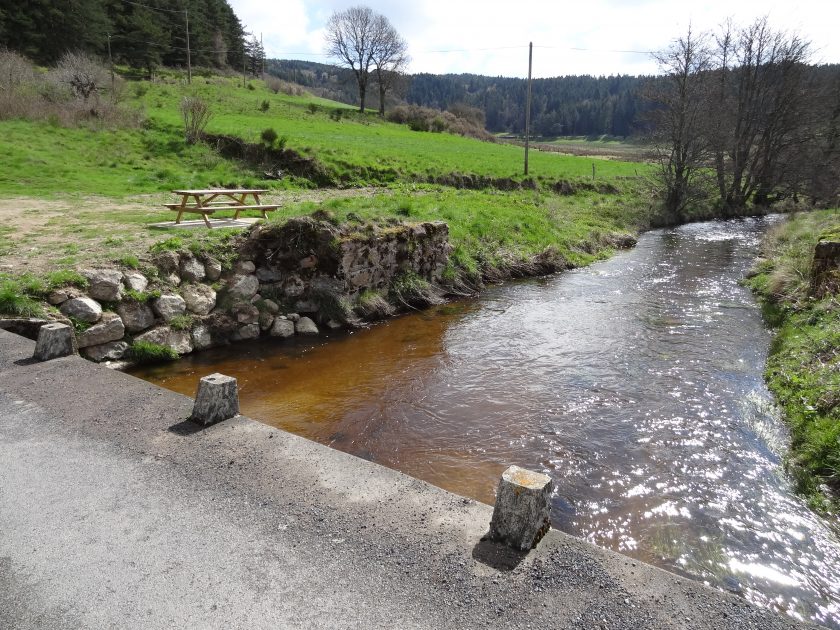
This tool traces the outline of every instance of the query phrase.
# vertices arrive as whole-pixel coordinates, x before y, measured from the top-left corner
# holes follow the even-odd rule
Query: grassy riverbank
[[[810,289],[811,270],[814,248],[821,234],[840,231],[840,210],[828,210],[796,215],[767,234],[763,246],[763,258],[758,262],[748,283],[762,300],[767,321],[776,331],[766,369],[768,386],[783,409],[791,431],[791,468],[816,509],[838,509],[840,492],[840,296],[832,293],[818,300],[812,297]],[[834,496],[833,507],[827,506],[823,485],[830,488]]]

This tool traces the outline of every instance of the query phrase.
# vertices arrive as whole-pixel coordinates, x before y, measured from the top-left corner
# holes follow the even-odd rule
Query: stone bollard
[[[69,325],[57,322],[51,323],[45,324],[40,328],[33,357],[36,361],[47,361],[56,358],[72,355],[76,352],[74,331]]]
[[[527,551],[535,547],[550,528],[550,496],[553,488],[553,484],[550,477],[515,466],[511,466],[503,472],[500,480],[488,538],[505,544],[519,551]]]
[[[202,424],[208,425],[229,419],[239,414],[239,405],[238,388],[236,379],[219,373],[214,373],[200,379],[192,414],[189,419]]]

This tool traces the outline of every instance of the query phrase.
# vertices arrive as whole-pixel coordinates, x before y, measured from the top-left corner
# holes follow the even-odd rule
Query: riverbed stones
[[[259,291],[259,282],[255,275],[236,275],[231,278],[228,291],[231,296],[235,298],[240,298],[244,300],[249,300]]]
[[[236,303],[231,308],[231,312],[239,324],[252,324],[258,322],[260,314],[259,310],[255,305],[248,303]]]
[[[294,325],[296,334],[303,336],[316,336],[319,334],[319,330],[313,320],[304,316],[299,319]]]
[[[93,299],[86,297],[77,297],[66,301],[61,305],[60,310],[62,314],[86,323],[95,323],[102,317],[102,308],[100,304]]]
[[[263,302],[263,308],[268,312],[273,315],[277,315],[279,313],[280,309],[279,305],[275,301],[266,298]]]
[[[74,287],[64,287],[50,292],[47,302],[54,306],[58,306],[70,299],[82,296],[82,294],[80,290]]]
[[[550,498],[553,487],[551,478],[546,475],[527,470],[516,466],[511,466],[503,472],[498,486],[496,500],[488,537],[519,551],[527,551],[535,547],[550,528]]]
[[[90,297],[98,301],[111,302],[119,301],[122,295],[122,283],[123,275],[121,271],[113,269],[97,269],[95,270],[85,270],[81,273],[88,279],[88,285],[87,292]]]
[[[191,334],[192,343],[194,351],[199,351],[207,349],[213,346],[213,340],[211,332],[208,326],[202,324],[192,329]]]
[[[294,322],[284,318],[279,317],[275,319],[269,332],[270,336],[273,337],[286,338],[294,336],[295,332],[295,327]]]
[[[82,352],[86,358],[96,362],[109,361],[116,361],[122,359],[129,348],[129,344],[123,341],[113,341],[104,344],[86,347]]]
[[[151,307],[147,304],[133,301],[123,301],[116,307],[116,311],[122,320],[126,330],[130,333],[135,333],[145,330],[153,325],[155,321],[155,316]]]
[[[217,297],[216,293],[210,286],[203,284],[191,284],[186,286],[181,290],[182,296],[186,304],[186,308],[191,312],[197,315],[203,316],[209,314],[215,306]]]
[[[86,330],[77,335],[78,348],[86,348],[120,340],[125,334],[125,327],[123,321],[117,313],[107,312],[102,314],[100,321]]]
[[[256,339],[260,337],[260,327],[258,323],[250,323],[242,326],[234,332],[231,338],[235,341],[240,341]]]
[[[242,260],[237,263],[234,269],[234,273],[244,275],[252,274],[255,272],[256,268],[255,264],[251,261],[246,260]]]
[[[233,418],[239,414],[239,406],[238,387],[236,379],[219,373],[214,373],[200,379],[192,413],[189,419],[205,426]]]
[[[45,324],[40,327],[33,358],[38,361],[46,361],[74,354],[75,348],[73,330],[71,326],[61,323],[56,322]]]
[[[177,316],[182,315],[186,312],[186,302],[180,295],[174,294],[163,294],[153,302],[154,311],[165,321],[169,322]]]
[[[274,316],[270,313],[266,311],[260,311],[259,314],[259,318],[258,323],[262,332],[269,330],[272,326],[274,320]]]
[[[147,278],[142,274],[138,272],[131,272],[123,274],[123,283],[126,288],[137,293],[142,293],[146,291],[149,283]]]

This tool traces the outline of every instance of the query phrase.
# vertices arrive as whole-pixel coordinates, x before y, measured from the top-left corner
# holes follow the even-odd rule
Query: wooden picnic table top
[[[197,190],[173,190],[173,194],[186,195],[210,195],[217,194],[215,195],[224,194],[258,194],[267,193],[269,189],[199,189]]]

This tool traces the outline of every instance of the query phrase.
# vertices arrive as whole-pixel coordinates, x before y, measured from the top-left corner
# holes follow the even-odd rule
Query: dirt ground
[[[174,200],[170,193],[156,193],[119,199],[91,196],[68,196],[46,199],[27,197],[0,198],[0,272],[16,275],[24,272],[41,273],[63,268],[74,268],[118,262],[125,257],[134,256],[142,260],[146,257],[150,246],[173,235],[171,230],[152,227],[154,223],[173,222],[175,214],[163,208],[163,204]],[[285,206],[307,202],[318,203],[339,198],[368,197],[388,191],[376,188],[355,189],[322,189],[307,191],[279,191],[263,196],[263,202]],[[207,230],[202,225],[196,230]]]

